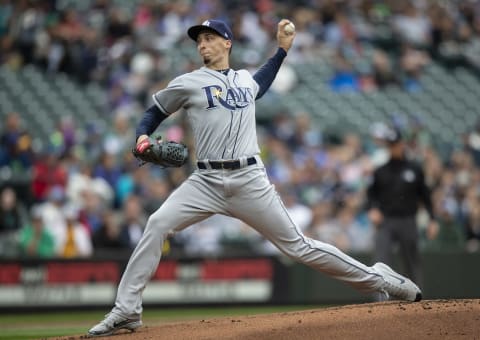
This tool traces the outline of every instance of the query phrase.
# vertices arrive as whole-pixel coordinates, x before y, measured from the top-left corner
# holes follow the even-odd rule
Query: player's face
[[[229,50],[231,46],[231,41],[224,39],[218,35],[208,31],[199,33],[197,40],[197,49],[200,55],[203,59],[205,66],[214,68],[217,66],[224,67],[220,65],[225,62],[228,58]]]

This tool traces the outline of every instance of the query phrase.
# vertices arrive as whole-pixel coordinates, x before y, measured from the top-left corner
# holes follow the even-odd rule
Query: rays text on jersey
[[[208,105],[205,109],[211,109],[217,107],[219,104],[225,108],[229,110],[234,110],[244,108],[253,103],[254,99],[253,92],[251,88],[244,87],[230,88],[226,89],[225,94],[226,92],[225,98],[221,98],[224,92],[221,86],[217,85],[211,85],[201,88],[205,91],[206,98]]]

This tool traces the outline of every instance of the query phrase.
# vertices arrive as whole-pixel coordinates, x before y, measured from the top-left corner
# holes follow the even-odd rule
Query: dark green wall
[[[423,286],[424,299],[461,298],[480,298],[480,253],[471,254],[455,252],[448,252],[444,253],[422,253]],[[334,280],[303,265],[290,262],[289,266],[289,288],[292,303],[351,303],[372,301],[370,297],[362,295],[344,283]],[[371,257],[363,255],[354,255],[353,257],[366,264],[372,264]],[[397,271],[402,272],[401,260],[397,258],[393,266]]]

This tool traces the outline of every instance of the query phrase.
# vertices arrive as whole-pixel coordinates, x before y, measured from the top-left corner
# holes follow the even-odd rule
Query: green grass
[[[0,314],[0,339],[16,340],[21,339],[39,339],[58,336],[63,336],[85,334],[88,329],[103,318],[108,310],[102,311],[94,310],[96,311],[85,311],[47,312],[43,311],[36,313],[21,313],[5,315]],[[234,316],[240,316],[310,309],[316,308],[313,306],[270,306],[248,307],[222,307],[191,308],[185,307],[154,309],[145,308],[143,319],[144,323],[151,326],[168,322]]]

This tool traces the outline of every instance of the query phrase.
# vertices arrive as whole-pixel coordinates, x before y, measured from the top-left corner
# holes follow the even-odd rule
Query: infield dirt
[[[392,301],[381,303],[373,303],[300,311],[239,317],[228,317],[170,323],[152,326],[146,325],[135,332],[118,334],[110,337],[114,340],[161,339],[183,340],[210,339],[240,339],[245,340],[272,339],[387,339],[391,340],[410,339],[451,339],[480,340],[480,300],[430,300],[414,303]],[[61,340],[87,339],[87,336],[60,337]]]

